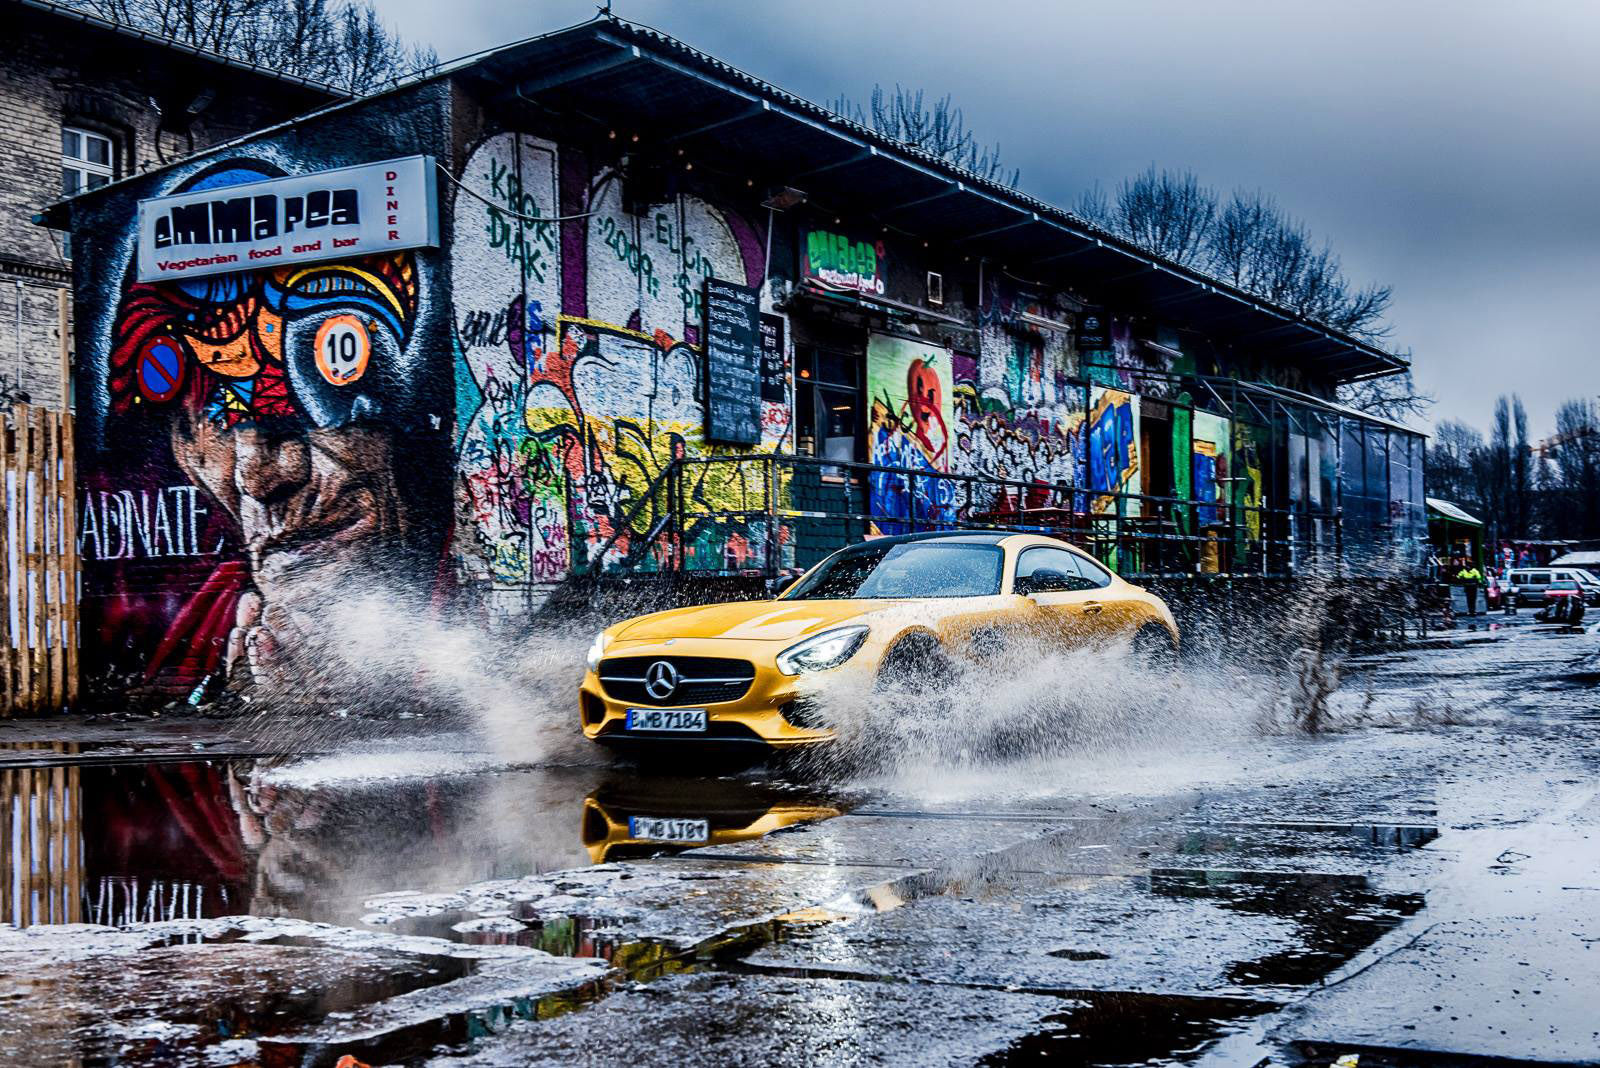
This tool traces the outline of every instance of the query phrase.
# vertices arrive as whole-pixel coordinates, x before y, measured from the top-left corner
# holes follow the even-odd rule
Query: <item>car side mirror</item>
[[[1019,576],[1014,583],[1014,592],[1024,595],[1039,593],[1068,591],[1072,588],[1071,579],[1066,573],[1058,570],[1041,568],[1026,576]]]

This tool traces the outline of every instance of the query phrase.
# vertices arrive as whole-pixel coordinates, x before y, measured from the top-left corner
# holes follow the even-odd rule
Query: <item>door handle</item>
[[[1087,601],[1083,603],[1083,611],[1087,614],[1098,614],[1102,612],[1104,607],[1100,602],[1094,601]]]

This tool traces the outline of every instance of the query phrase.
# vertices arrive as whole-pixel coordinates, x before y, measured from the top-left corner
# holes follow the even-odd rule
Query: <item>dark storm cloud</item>
[[[981,136],[1000,143],[1030,193],[1069,207],[1096,180],[1108,186],[1149,164],[1195,169],[1211,185],[1261,187],[1332,240],[1355,282],[1381,281],[1395,286],[1393,347],[1414,349],[1418,383],[1440,399],[1432,416],[1486,424],[1497,392],[1521,392],[1536,435],[1547,433],[1562,398],[1600,393],[1594,338],[1600,334],[1600,141],[1593,122],[1600,99],[1600,6],[1585,2],[1514,5],[1348,0],[1341,4],[1215,2],[1096,5],[1042,2],[814,0],[804,3],[616,0],[618,14],[658,28],[799,94],[826,103],[842,91],[864,99],[875,81],[952,92]],[[383,9],[403,32],[451,56],[583,20],[594,13],[593,4],[561,1],[514,7],[483,0],[453,0],[446,20],[433,0],[389,0]]]

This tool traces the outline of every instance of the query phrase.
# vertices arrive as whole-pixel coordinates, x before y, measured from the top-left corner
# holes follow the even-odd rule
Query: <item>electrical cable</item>
[[[445,178],[464,192],[493,210],[522,222],[539,224],[556,223],[579,220],[591,217],[600,213],[598,209],[576,214],[556,216],[525,215],[493,202],[454,177],[443,164],[436,163],[436,167]]]

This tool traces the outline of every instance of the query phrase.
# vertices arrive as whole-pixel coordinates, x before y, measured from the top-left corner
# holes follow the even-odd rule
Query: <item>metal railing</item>
[[[947,473],[776,453],[674,459],[621,514],[611,534],[597,547],[574,545],[575,572],[637,571],[776,577],[807,568],[838,548],[871,535],[959,529],[1041,532],[1072,541],[1127,578],[1274,577],[1346,570],[1346,525],[1337,511],[1270,508],[1232,495],[1213,501],[1099,490],[965,473]],[[1377,549],[1393,532],[1373,528],[1361,532]]]

